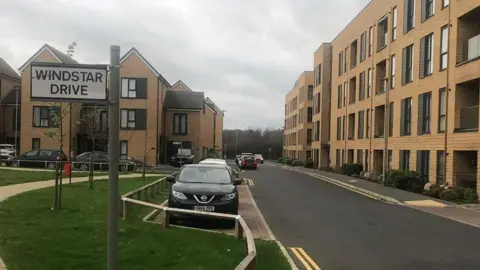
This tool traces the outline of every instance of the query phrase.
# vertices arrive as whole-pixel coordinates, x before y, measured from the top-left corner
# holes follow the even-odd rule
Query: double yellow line
[[[295,248],[290,248],[291,251],[304,266],[306,269],[307,270],[321,270],[320,268],[311,258],[304,250],[305,249],[297,247]]]
[[[255,185],[253,180],[251,179],[249,179],[245,178],[244,182],[246,185],[253,186]]]

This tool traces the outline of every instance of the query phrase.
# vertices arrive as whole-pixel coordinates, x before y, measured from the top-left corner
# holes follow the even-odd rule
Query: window
[[[344,115],[342,118],[342,139],[345,140],[346,134],[345,130],[346,122],[346,118]]]
[[[377,41],[378,46],[377,47],[377,51],[379,51],[383,49],[383,48],[387,46],[388,34],[388,16],[386,16],[379,20],[377,31],[378,32]]]
[[[18,131],[20,130],[21,122],[21,108],[19,107],[13,107],[13,113],[12,130],[14,131]]]
[[[34,106],[33,109],[33,127],[53,127],[58,124],[58,120],[57,119],[60,115],[60,107],[37,106]]]
[[[439,109],[438,128],[438,133],[445,132],[446,126],[446,114],[447,106],[446,93],[446,89],[444,88],[439,90]]]
[[[390,61],[390,89],[394,89],[395,88],[395,84],[396,66],[396,59],[395,55],[392,55]]]
[[[315,141],[320,141],[320,121],[316,121],[315,124]]]
[[[315,111],[317,114],[320,113],[321,107],[321,93],[318,93],[316,96],[316,111]]]
[[[410,166],[409,168],[410,162],[410,150],[400,150],[400,154],[399,165],[400,170],[410,170]]]
[[[440,150],[437,152],[436,173],[437,175],[436,180],[436,184],[443,184],[445,181],[444,172],[445,174],[445,156],[444,151]]]
[[[423,78],[427,76],[432,74],[433,70],[433,33],[432,33],[420,39],[420,78]]]
[[[121,113],[120,126],[121,129],[126,129],[145,130],[146,128],[146,110],[144,109],[121,109]]]
[[[407,47],[403,48],[402,57],[402,85],[403,85],[407,84],[413,81],[413,63],[414,49],[414,45],[412,44]]]
[[[367,33],[366,31],[361,34],[360,43],[360,62],[361,62],[365,61],[366,57],[366,43]]]
[[[397,7],[394,7],[392,11],[392,41],[395,41],[397,37],[397,28],[398,12]]]
[[[369,138],[370,130],[370,109],[367,109],[366,112],[366,133],[365,137],[368,138]]]
[[[341,121],[341,117],[337,117],[337,139],[338,141],[341,140],[341,127],[342,123]]]
[[[368,150],[364,150],[365,154],[365,171],[368,171],[369,169],[369,150],[367,149]]]
[[[104,132],[108,130],[108,116],[106,111],[104,110],[101,111],[95,114],[94,128],[96,132]]]
[[[422,18],[422,23],[424,22],[433,16],[435,12],[435,1],[433,0],[423,0],[421,1],[422,7],[421,6]]]
[[[124,140],[121,140],[120,143],[120,156],[121,158],[125,158],[128,157],[128,141]]]
[[[449,30],[448,25],[444,26],[443,26],[441,30],[441,40],[440,59],[440,70],[444,70],[447,68],[448,62],[448,42]]]
[[[32,150],[39,150],[41,148],[40,139],[41,138],[32,138]]]
[[[393,168],[393,152],[392,150],[388,150],[388,170],[392,170]]]
[[[404,30],[404,34],[408,32],[414,28],[415,26],[415,1],[413,0],[404,0]]]
[[[358,149],[357,152],[357,162],[355,163],[359,164],[363,164],[363,150]]]
[[[394,118],[394,103],[392,102],[390,102],[389,107],[389,123],[388,132],[388,136],[391,137],[393,136]]]
[[[357,134],[358,139],[363,139],[364,137],[364,129],[365,113],[362,109],[362,111],[359,111],[358,116],[358,136]]]
[[[307,93],[308,97],[308,100],[313,100],[313,85],[308,85]]]
[[[187,114],[185,113],[175,113],[173,116],[173,135],[188,135],[188,121]]]
[[[417,153],[417,166],[416,170],[420,177],[423,181],[423,183],[428,183],[429,181],[429,171],[430,155],[430,151],[426,150],[418,150]]]
[[[359,101],[361,101],[365,99],[365,73],[364,71],[360,73],[359,78]]]
[[[373,27],[372,25],[369,29],[369,44],[368,55],[370,56],[372,55],[373,47],[373,38],[374,30],[373,32]]]
[[[350,44],[350,69],[351,69],[355,68],[357,64],[358,50],[358,42],[359,41],[355,40]]]
[[[338,99],[337,100],[337,108],[342,108],[342,102],[343,96],[342,85],[340,85],[342,84],[338,85],[337,92]]]
[[[371,96],[372,86],[372,79],[373,81],[372,74],[372,70],[370,67],[368,70],[367,87],[367,98]]]
[[[349,47],[345,48],[344,55],[344,71],[342,72],[347,72],[347,58],[348,52],[348,48]]]
[[[312,141],[312,129],[307,129],[307,145],[311,145]]]
[[[430,132],[431,114],[431,92],[427,92],[427,93],[420,94],[418,98],[418,112],[417,133],[420,135],[425,134],[429,134]]]
[[[321,84],[321,72],[322,68],[321,64],[319,64],[316,69],[315,78],[315,86],[317,86]]]
[[[336,149],[336,158],[335,156],[336,163],[335,165],[337,168],[341,166],[340,161],[341,163],[340,156],[340,149]]]
[[[147,98],[147,79],[143,78],[122,78],[121,83],[122,83],[121,98],[140,98],[144,99]]]
[[[307,122],[310,123],[312,122],[313,114],[313,107],[308,107],[307,110]]]
[[[442,0],[442,8],[444,8],[448,6],[449,6],[449,2],[451,1],[447,0]]]
[[[341,51],[338,56],[338,74],[339,76],[343,75],[343,51]]]
[[[400,132],[400,136],[404,136],[412,134],[411,133],[411,127],[412,107],[412,98],[410,97],[401,100],[401,107]]]

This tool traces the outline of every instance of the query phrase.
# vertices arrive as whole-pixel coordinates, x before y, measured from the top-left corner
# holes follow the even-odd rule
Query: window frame
[[[390,102],[389,105],[389,118],[388,137],[393,137],[394,121],[394,102]]]
[[[41,139],[39,138],[32,138],[32,142],[31,140],[32,144],[31,151],[37,150],[37,151],[41,149]],[[38,143],[38,148],[35,148],[35,144]]]
[[[179,136],[187,136],[188,134],[188,113],[174,113],[173,115],[172,128],[172,135]],[[177,121],[180,121],[178,125],[178,131],[177,128]],[[182,120],[185,119],[184,121]]]
[[[400,150],[399,168],[400,170],[404,170],[409,171],[410,169],[410,160],[411,154],[410,150]]]
[[[390,89],[395,89],[395,85],[396,71],[396,56],[397,55],[393,54],[390,59]]]
[[[134,78],[122,77],[121,80],[121,89],[120,94],[121,92],[121,98],[126,99],[137,99],[137,80]],[[124,84],[125,80],[127,83],[127,89],[124,89]],[[134,84],[133,89],[131,85],[131,84],[133,82]],[[126,91],[126,93],[123,92]],[[130,94],[133,93],[133,95]]]
[[[369,31],[369,35],[368,40],[369,38],[368,45],[368,56],[371,57],[373,52],[373,48],[374,34],[374,30],[373,26],[370,26]]]
[[[442,9],[448,7],[450,5],[450,1],[448,0],[442,0]]]
[[[388,46],[389,37],[388,36],[388,32],[389,24],[388,15],[386,15],[384,16],[378,20],[377,27],[377,52],[381,51],[382,50]],[[381,38],[380,31],[381,31],[383,30],[382,34],[384,37],[385,38]],[[381,43],[381,40],[383,40],[384,44]]]
[[[425,14],[425,21],[429,19],[435,15],[435,0],[425,0],[425,9],[426,7]],[[430,15],[429,13],[430,11]]]
[[[414,57],[414,44],[412,44],[406,47],[406,58],[405,75],[404,73],[405,79],[405,85],[409,83],[413,82],[414,74],[414,63],[413,65]]]
[[[371,97],[372,88],[373,74],[372,68],[369,68],[367,72],[367,98]]]
[[[446,88],[441,88],[440,90],[439,88],[438,108],[438,128],[437,132],[439,133],[443,133],[446,132],[446,114],[448,109],[447,102],[447,93]],[[443,108],[444,106],[443,114],[442,111],[442,94],[443,96],[444,102]],[[442,119],[444,123],[443,125],[443,129],[441,124],[441,122],[442,124]]]
[[[408,9],[406,13],[407,13],[407,18],[406,27],[407,27],[404,32],[404,34],[408,33],[409,32],[415,28],[415,0],[405,0],[403,1],[408,1]]]
[[[48,106],[33,106],[32,111],[33,118],[32,121],[32,127],[35,128],[50,128],[55,126],[52,119],[52,110],[54,107]],[[37,109],[39,115],[38,119],[39,121],[37,125],[36,117],[37,118],[35,114]],[[42,118],[42,110],[46,110],[46,117],[44,114]],[[42,121],[46,121],[46,125],[42,124]],[[56,108],[60,108],[58,107],[56,107]]]
[[[444,175],[445,170],[444,169],[446,165],[445,163],[446,158],[445,157],[444,150],[437,150],[436,153],[436,184],[443,184],[445,181],[445,173]]]
[[[440,34],[440,49],[439,66],[439,70],[441,71],[446,70],[448,66],[448,62],[449,40],[449,30],[450,30],[448,25],[444,25],[441,29]],[[444,35],[446,36],[445,41],[444,39]]]
[[[427,93],[423,93],[421,97],[423,100],[422,115],[423,113],[422,126],[422,134],[430,134],[431,132],[431,106],[432,96],[431,92],[425,92]]]
[[[120,140],[120,146],[119,151],[120,157],[127,157],[128,159],[128,140]],[[123,150],[122,146],[125,145],[125,149],[126,149],[125,153],[121,153],[123,152]]]
[[[391,40],[392,42],[396,40],[397,38],[398,20],[398,9],[396,5],[392,10],[392,31]]]
[[[425,77],[429,76],[433,74],[434,63],[434,35],[432,32],[424,37],[425,41],[424,56],[424,62],[420,64],[424,65],[423,71],[424,71],[423,77],[424,76]]]
[[[407,136],[411,135],[412,131],[412,97],[408,97],[404,99],[404,101],[405,105],[403,115],[404,121],[404,125],[403,136]]]
[[[135,130],[137,125],[136,122],[137,120],[136,109],[132,109],[122,108],[120,111],[120,128],[126,130]],[[124,121],[124,111],[126,116]],[[131,120],[131,116],[133,115],[133,120]]]

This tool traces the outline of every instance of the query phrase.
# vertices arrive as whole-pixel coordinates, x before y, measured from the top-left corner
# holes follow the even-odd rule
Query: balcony
[[[385,133],[385,105],[383,105],[375,107],[375,117],[374,122],[375,120],[374,126],[375,130],[374,131],[374,138],[383,138]]]
[[[353,113],[348,115],[348,140],[354,140],[355,138],[355,114]]]
[[[476,79],[474,80],[468,81],[457,85],[455,95],[455,121],[454,132],[477,132],[479,125],[479,89],[480,79]]]
[[[387,61],[383,60],[376,65],[375,77],[376,81],[375,90],[375,94],[378,95],[385,93],[387,89]]]
[[[479,59],[480,59],[480,7],[478,7],[467,13],[458,19],[457,28],[457,64],[461,64]]]

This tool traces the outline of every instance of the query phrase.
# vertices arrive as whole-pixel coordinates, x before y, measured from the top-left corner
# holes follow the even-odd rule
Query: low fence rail
[[[169,185],[165,177],[156,181],[129,192],[121,196],[121,214],[124,219],[128,218],[130,205],[139,205],[159,210],[164,212],[164,219],[162,224],[164,228],[169,228],[170,224],[170,215],[173,213],[216,218],[220,219],[235,220],[235,237],[238,239],[245,239],[245,250],[246,256],[237,266],[234,270],[252,270],[256,269],[256,262],[257,254],[253,235],[245,220],[239,215],[235,215],[219,213],[197,211],[193,210],[174,208],[159,205],[148,202],[142,201],[142,198],[147,200],[149,196],[152,197],[166,189]]]

